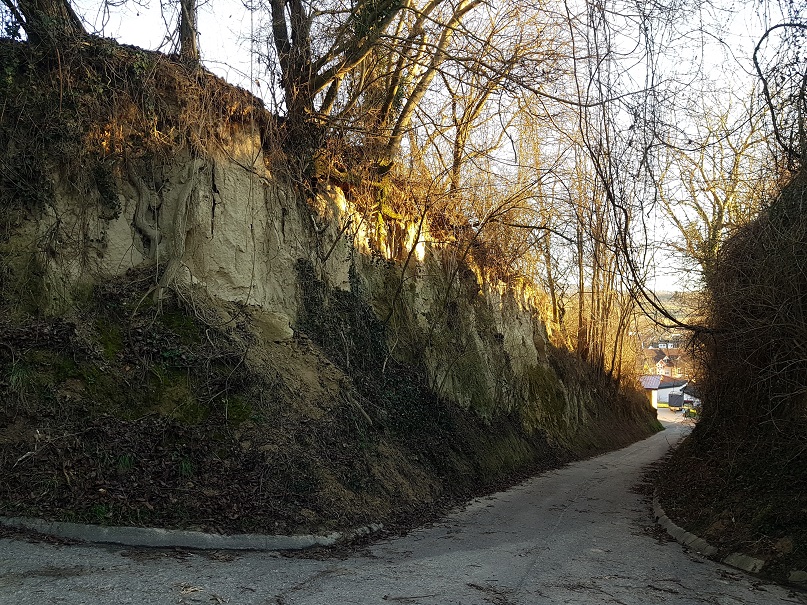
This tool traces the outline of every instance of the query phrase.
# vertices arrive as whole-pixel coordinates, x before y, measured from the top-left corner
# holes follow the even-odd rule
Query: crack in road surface
[[[619,451],[576,463],[532,479],[508,491],[472,501],[440,523],[370,547],[366,552],[344,559],[287,558],[274,553],[186,553],[181,556],[160,551],[81,545],[64,545],[0,538],[0,605],[147,604],[208,603],[296,605],[317,605],[405,603],[415,605],[591,605],[608,604],[631,605],[807,605],[806,596],[759,580],[703,558],[658,535],[648,505],[633,488],[640,481],[643,468],[665,454],[687,429],[667,414],[667,431]]]

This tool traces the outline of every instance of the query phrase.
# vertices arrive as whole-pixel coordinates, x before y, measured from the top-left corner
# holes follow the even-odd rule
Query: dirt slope
[[[502,415],[487,420],[433,395],[416,369],[401,365],[387,354],[380,323],[367,314],[367,324],[354,327],[356,342],[375,345],[364,354],[354,347],[352,360],[325,351],[302,330],[283,342],[261,341],[247,309],[225,304],[207,305],[198,293],[187,292],[157,307],[143,300],[143,276],[131,275],[96,289],[81,317],[5,320],[0,324],[0,392],[0,512],[10,515],[32,515],[85,522],[279,533],[350,527],[369,522],[411,523],[448,504],[597,450],[620,446],[648,434],[652,424],[638,416],[613,417],[582,433],[577,451],[551,444],[542,431],[527,432],[519,418]]]
[[[263,129],[272,118],[248,95],[205,73],[191,73],[166,57],[91,38],[53,58],[9,41],[0,42],[0,58],[7,67],[0,88],[5,103],[0,126],[0,148],[5,169],[0,180],[0,513],[102,523],[284,533],[354,527],[371,521],[407,525],[451,503],[574,458],[623,445],[659,429],[652,411],[638,393],[624,390],[567,351],[544,346],[537,311],[522,308],[519,329],[499,325],[494,311],[507,301],[486,301],[473,269],[453,262],[450,300],[432,288],[456,314],[435,318],[409,305],[409,343],[380,321],[363,288],[373,286],[375,297],[400,308],[415,283],[392,259],[362,258],[337,224],[326,224],[312,200],[296,199],[259,220],[253,218],[269,204],[269,174],[264,161],[242,169],[244,191],[222,198],[228,185],[210,150],[237,146],[237,131]],[[166,272],[185,273],[210,258],[212,249],[223,259],[242,260],[246,304],[209,297],[196,274],[185,281],[166,278]],[[275,289],[303,307],[281,316],[249,299],[265,274],[247,261],[259,252],[285,276]],[[220,236],[227,215],[238,217],[221,246],[190,251],[189,240]],[[426,347],[455,373],[437,383],[424,361]],[[321,276],[338,261],[348,286],[336,287]],[[380,265],[373,280],[353,280],[361,264]],[[216,264],[205,276],[228,282],[227,266]],[[464,399],[445,397],[447,381],[464,390]],[[507,351],[522,335],[526,354],[516,358]],[[208,213],[190,229],[185,221],[200,206]],[[167,209],[172,198],[182,198],[181,212]],[[172,170],[181,156],[189,169]],[[506,404],[490,393],[508,394]],[[122,254],[110,262],[109,248]],[[266,237],[254,235],[262,222]],[[134,267],[123,273],[123,258]]]

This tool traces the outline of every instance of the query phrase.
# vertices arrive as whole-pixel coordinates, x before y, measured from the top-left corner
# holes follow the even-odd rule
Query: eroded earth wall
[[[79,197],[71,188],[69,175],[54,173],[54,200],[37,219],[16,230],[11,242],[5,245],[18,279],[31,279],[32,267],[42,285],[36,290],[50,313],[59,312],[95,283],[144,265],[154,267],[154,294],[176,283],[202,288],[214,298],[252,307],[265,339],[290,339],[310,313],[329,313],[327,301],[320,301],[318,310],[306,307],[310,287],[350,293],[369,303],[384,326],[389,350],[397,360],[423,368],[430,387],[439,395],[488,417],[498,413],[515,414],[527,430],[540,429],[562,442],[587,424],[598,395],[577,376],[561,376],[548,357],[546,330],[536,310],[535,295],[526,284],[495,281],[470,262],[462,245],[431,236],[428,220],[361,213],[339,188],[320,182],[316,196],[308,200],[267,170],[258,138],[245,132],[219,154],[199,158],[182,151],[170,161],[157,164],[135,157],[121,160],[112,171],[114,198],[97,190]]]

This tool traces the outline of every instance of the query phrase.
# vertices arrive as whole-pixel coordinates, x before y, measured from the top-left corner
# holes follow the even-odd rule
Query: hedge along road
[[[438,524],[412,532],[407,536],[376,544],[346,558],[287,558],[272,552],[225,553],[186,553],[81,545],[64,546],[7,539],[0,540],[0,603],[20,605],[52,603],[83,604],[144,604],[213,603],[285,605],[391,603],[423,605],[607,604],[640,605],[656,604],[771,605],[782,603],[807,603],[806,597],[781,587],[765,584],[736,570],[705,560],[676,543],[658,539],[646,498],[631,489],[641,478],[643,467],[662,456],[687,428],[669,420],[665,431],[622,450],[565,467],[530,480],[508,491],[476,500]]]

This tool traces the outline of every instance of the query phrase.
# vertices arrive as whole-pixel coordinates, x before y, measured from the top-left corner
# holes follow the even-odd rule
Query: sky
[[[233,84],[249,89],[258,96],[267,85],[262,76],[260,66],[250,60],[251,53],[250,32],[257,28],[258,24],[252,22],[250,12],[242,2],[227,0],[212,2],[208,0],[199,6],[198,23],[202,60],[208,69]],[[172,48],[172,42],[165,37],[168,30],[162,17],[160,1],[150,0],[142,6],[130,1],[121,6],[111,8],[107,16],[101,10],[102,4],[96,0],[72,0],[78,13],[85,19],[91,32],[114,38],[121,43],[134,45],[149,50],[161,50],[168,53]],[[261,84],[254,84],[256,78]]]
[[[702,62],[705,71],[713,75],[716,82],[724,81],[736,83],[737,78],[752,77],[750,58],[754,45],[764,29],[756,7],[758,2],[721,0],[712,5],[703,6],[688,31],[683,32],[688,40],[683,40],[671,54],[670,59],[676,62]],[[263,77],[260,66],[250,60],[250,48],[260,51],[266,43],[266,35],[260,35],[258,17],[253,19],[247,7],[252,0],[208,0],[199,6],[199,20],[200,51],[206,67],[234,84],[247,88],[251,72],[254,79]],[[156,0],[146,0],[140,5],[131,0],[118,6],[111,7],[107,15],[102,10],[103,3],[96,0],[72,0],[80,15],[87,23],[90,30],[125,43],[151,50],[171,50],[171,44],[166,38],[166,27],[161,14],[161,4]],[[721,34],[704,34],[698,30],[702,28],[714,29],[720,25],[726,30]],[[253,32],[259,40],[252,48],[249,38]],[[263,80],[259,86],[265,88],[267,83]]]

